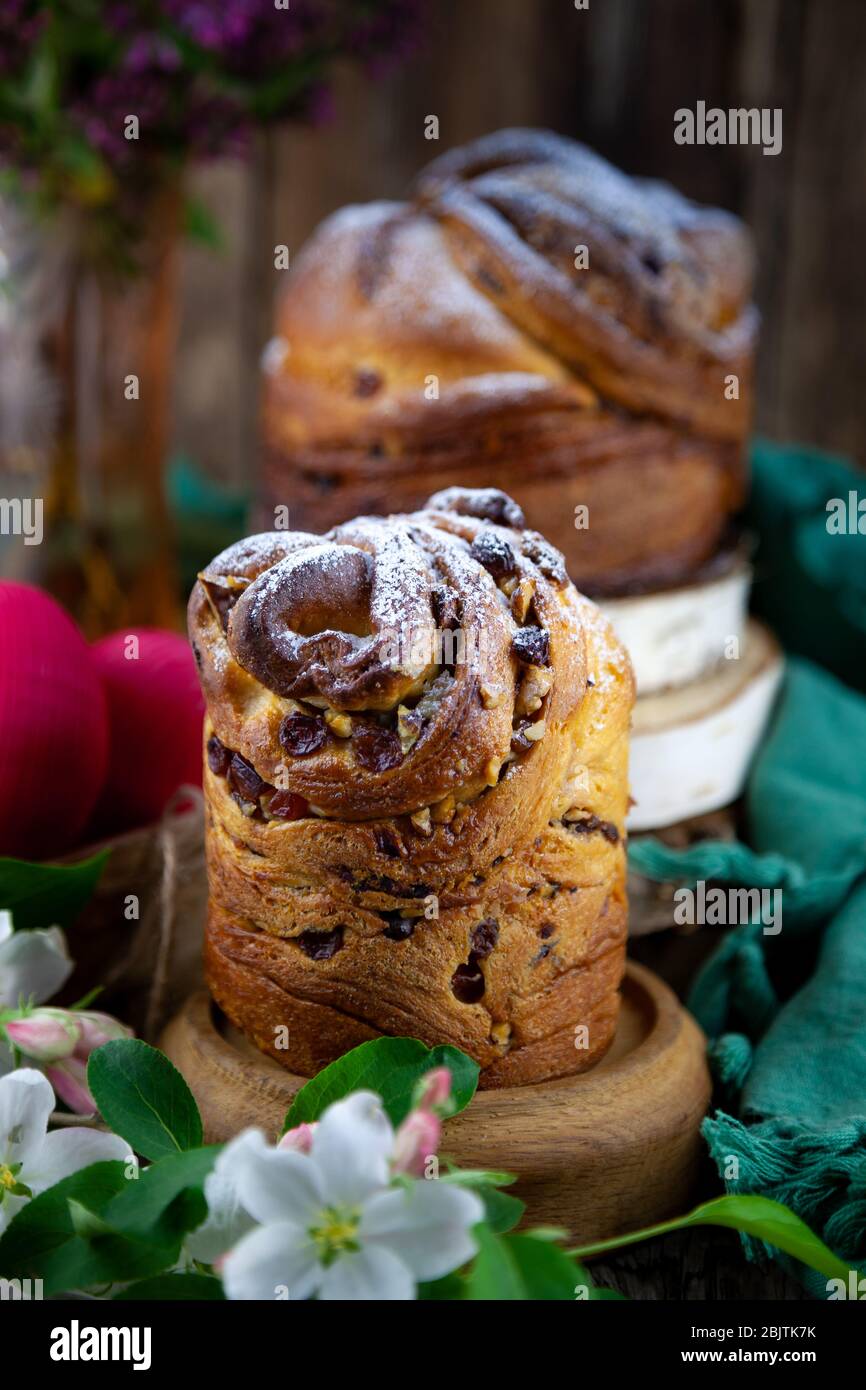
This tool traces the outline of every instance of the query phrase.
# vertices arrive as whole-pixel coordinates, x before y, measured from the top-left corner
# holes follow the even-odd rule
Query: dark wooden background
[[[428,0],[428,37],[400,70],[376,81],[341,72],[334,86],[334,118],[325,126],[278,131],[263,140],[249,166],[217,165],[194,175],[195,189],[221,221],[226,242],[221,252],[190,248],[184,264],[181,351],[177,381],[176,440],[213,476],[237,486],[249,485],[255,467],[258,360],[285,275],[273,268],[273,246],[285,242],[293,255],[321,218],[345,202],[400,196],[417,169],[443,149],[504,125],[542,125],[588,142],[627,171],[669,179],[689,195],[739,211],[752,227],[759,250],[758,300],[765,318],[760,353],[757,428],[776,437],[810,442],[866,459],[866,0],[589,0],[589,10],[575,10],[573,0]],[[673,143],[673,112],[700,99],[717,106],[777,106],[783,109],[783,150],[777,157],[764,156],[759,147],[686,147]],[[439,116],[440,140],[424,140],[424,118]]]

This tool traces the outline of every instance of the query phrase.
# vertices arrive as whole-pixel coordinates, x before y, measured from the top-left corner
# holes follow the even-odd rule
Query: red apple
[[[150,823],[159,817],[171,796],[182,784],[202,784],[202,725],[204,706],[193,655],[186,639],[172,632],[144,627],[110,634],[96,642],[91,649],[97,671],[101,675],[108,708],[109,740],[108,774],[97,814],[97,826],[105,832]]]
[[[108,736],[104,694],[87,644],[70,617],[49,595],[28,585],[0,581],[0,854],[43,860],[77,845],[101,790],[106,770]]]

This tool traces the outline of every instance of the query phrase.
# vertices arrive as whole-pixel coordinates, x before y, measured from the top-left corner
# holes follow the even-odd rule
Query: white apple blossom
[[[194,1260],[210,1264],[217,1261],[258,1223],[241,1205],[239,1181],[245,1170],[243,1156],[247,1148],[259,1149],[268,1146],[262,1131],[247,1128],[223,1148],[205,1182],[205,1194],[208,1206],[208,1216],[204,1224],[187,1236],[184,1243],[186,1255]]]
[[[0,913],[0,1009],[17,1008],[22,1003],[39,1004],[52,997],[68,979],[73,969],[62,930],[58,927],[13,931],[12,915],[3,909]],[[12,1070],[16,1063],[12,1049],[0,1035],[0,1077]]]
[[[93,1163],[106,1160],[130,1160],[129,1144],[119,1137],[83,1127],[73,1127],[47,1132],[49,1118],[54,1107],[54,1096],[51,1085],[41,1073],[32,1069],[18,1069],[0,1079],[0,1234],[29,1200],[72,1173]]]
[[[52,997],[68,979],[73,969],[62,930],[57,927],[14,931],[11,914],[0,910],[0,1007],[15,1008],[21,1002],[39,1004]]]
[[[259,1130],[246,1130],[225,1147],[204,1187],[211,1216],[187,1243],[194,1257],[211,1261],[228,1249],[218,1264],[228,1298],[238,1300],[305,1299],[315,1295],[324,1300],[407,1300],[415,1298],[417,1283],[437,1279],[464,1264],[477,1251],[471,1228],[483,1219],[483,1204],[474,1193],[443,1181],[395,1177],[395,1133],[378,1096],[361,1090],[327,1108],[300,1150],[292,1144],[270,1145]]]

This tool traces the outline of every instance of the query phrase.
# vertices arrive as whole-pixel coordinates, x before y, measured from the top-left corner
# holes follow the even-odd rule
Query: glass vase
[[[173,355],[175,347],[180,198],[177,188],[151,196],[143,206],[129,258],[99,257],[88,240],[86,223],[70,216],[37,223],[17,204],[0,204],[0,566],[3,576],[39,583],[57,595],[90,636],[134,625],[176,626],[178,610],[170,527],[164,491],[164,468],[169,439]]]

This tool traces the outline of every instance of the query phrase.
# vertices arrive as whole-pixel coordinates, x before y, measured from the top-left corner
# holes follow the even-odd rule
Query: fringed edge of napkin
[[[720,1110],[703,1122],[702,1132],[728,1193],[758,1193],[788,1206],[822,1238],[839,1256],[860,1271],[866,1273],[866,1119],[838,1129],[817,1134],[773,1118],[747,1125]],[[779,1259],[781,1253],[762,1240],[745,1235],[741,1236],[747,1257],[753,1261],[769,1254]],[[815,1274],[805,1281],[813,1295],[827,1297],[826,1280]],[[737,1177],[731,1176],[732,1160],[736,1160]],[[803,1266],[797,1266],[797,1272],[803,1278]]]

